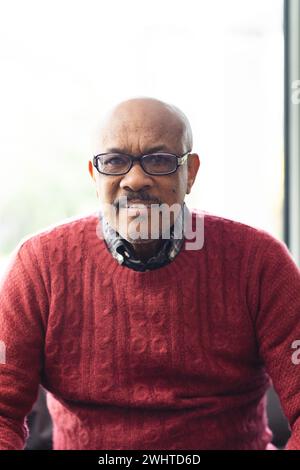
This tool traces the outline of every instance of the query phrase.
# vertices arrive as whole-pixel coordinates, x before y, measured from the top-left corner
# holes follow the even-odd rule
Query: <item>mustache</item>
[[[116,209],[118,209],[126,207],[127,203],[129,203],[134,200],[138,200],[142,202],[156,204],[162,204],[162,202],[159,198],[155,197],[152,196],[144,192],[132,192],[132,193],[124,195],[114,200],[113,205]]]

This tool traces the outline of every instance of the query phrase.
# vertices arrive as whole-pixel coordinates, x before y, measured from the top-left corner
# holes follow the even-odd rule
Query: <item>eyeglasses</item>
[[[138,161],[146,174],[153,175],[168,175],[176,172],[178,167],[183,164],[188,158],[190,151],[180,156],[171,153],[157,152],[143,155],[139,157],[134,157],[130,155],[119,153],[105,153],[99,154],[93,157],[93,164],[100,174],[101,173],[107,175],[124,175],[129,172],[132,167],[134,162]]]

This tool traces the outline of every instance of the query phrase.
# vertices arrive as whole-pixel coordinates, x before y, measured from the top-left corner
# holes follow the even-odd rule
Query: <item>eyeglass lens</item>
[[[168,154],[162,153],[156,153],[143,156],[141,163],[144,170],[149,173],[154,174],[164,174],[172,172],[176,169],[177,163],[176,156]],[[118,174],[127,172],[131,164],[131,160],[129,156],[120,154],[108,154],[102,155],[98,158],[98,169],[102,172],[108,174]]]

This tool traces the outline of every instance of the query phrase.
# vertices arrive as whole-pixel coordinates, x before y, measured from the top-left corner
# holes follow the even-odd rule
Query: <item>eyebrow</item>
[[[144,152],[142,153],[145,154],[152,153],[160,151],[170,152],[164,144],[163,144],[161,145],[160,145],[153,147],[146,148]],[[126,150],[117,148],[109,148],[108,150],[107,148],[107,153],[120,153],[129,154]]]

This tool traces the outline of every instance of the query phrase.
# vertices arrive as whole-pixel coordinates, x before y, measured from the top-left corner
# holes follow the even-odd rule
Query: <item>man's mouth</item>
[[[157,203],[149,201],[129,201],[127,205],[127,207],[141,207],[145,206],[147,207],[151,207],[152,204],[157,204]]]
[[[127,214],[132,216],[141,215],[146,211],[148,212],[151,208],[151,204],[155,204],[152,202],[153,203],[146,201],[131,201],[126,205],[125,209],[127,209]]]
[[[149,201],[131,200],[133,201],[128,201],[126,205],[121,205],[120,209],[126,209],[127,211],[127,216],[142,216],[148,214],[151,209],[153,204],[158,205],[159,205],[157,202],[153,201]]]
[[[155,201],[147,201],[131,200],[133,201],[128,201],[126,205],[120,205],[120,208],[138,208],[142,209],[145,207],[150,209],[153,204],[158,205],[160,205]]]

